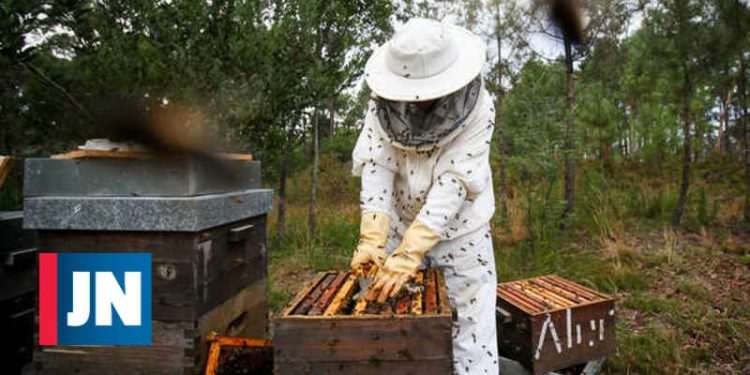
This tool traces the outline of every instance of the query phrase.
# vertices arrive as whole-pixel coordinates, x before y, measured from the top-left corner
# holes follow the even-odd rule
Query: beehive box
[[[11,353],[8,360],[4,362],[4,370],[12,374],[20,373],[22,367],[31,360],[31,355],[34,345],[33,339],[35,326],[34,317],[38,289],[37,284],[36,255],[36,232],[22,229],[23,214],[19,211],[0,211],[0,255],[4,263],[0,266],[0,332],[4,333],[4,338],[0,344],[0,349],[4,353]]]
[[[87,177],[70,175],[66,190],[45,185],[61,178],[58,174],[72,169],[54,170],[55,164],[38,161],[27,162],[27,173],[39,173],[37,189],[24,199],[24,228],[37,230],[39,253],[152,253],[152,346],[38,346],[34,353],[34,372],[42,374],[197,374],[204,369],[207,351],[205,337],[211,330],[223,335],[263,338],[267,336],[267,288],[266,215],[271,207],[273,195],[269,189],[245,189],[247,181],[236,184],[221,184],[221,193],[206,193],[212,189],[192,188],[211,185],[210,175],[184,169],[197,185],[186,190],[179,188],[182,174],[171,173],[169,168],[152,165],[148,176],[155,178],[157,170],[163,171],[162,179],[172,182],[152,182],[139,173],[144,159],[122,157],[121,161],[81,159],[79,165],[95,166]],[[104,176],[116,176],[141,190],[120,189],[110,181],[95,180],[95,168]],[[119,169],[123,164],[131,167]]]
[[[498,284],[497,289],[497,312],[498,346],[501,355],[519,361],[535,374],[542,374],[604,357],[616,351],[615,330],[615,303],[613,298],[556,276],[552,275]]]
[[[273,345],[271,340],[234,337],[220,336],[213,331],[208,338],[210,345],[206,368],[204,375],[273,375]]]
[[[356,276],[349,272],[335,271],[318,274],[292,301],[274,322],[274,359],[275,373],[284,375],[307,374],[427,374],[436,375],[452,373],[452,348],[451,339],[452,313],[443,276],[438,270],[430,269],[419,273],[415,281],[419,290],[412,294],[405,293],[391,301],[381,304],[352,298],[360,291]]]
[[[204,337],[211,331],[217,331],[224,335],[266,338],[267,316],[267,281],[265,231],[265,214],[229,224],[194,232],[57,231],[39,230],[39,251],[60,253],[113,252],[150,252],[152,256],[152,329],[153,344],[149,346],[68,346],[64,348],[42,346],[37,348],[34,359],[36,372],[46,374],[196,374],[204,367],[206,350]]]

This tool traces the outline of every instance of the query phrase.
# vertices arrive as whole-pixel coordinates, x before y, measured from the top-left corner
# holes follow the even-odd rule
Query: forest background
[[[489,45],[484,80],[495,101],[497,120],[491,158],[498,209],[492,222],[498,271],[501,281],[553,272],[618,297],[618,354],[606,360],[606,374],[750,374],[750,43],[750,4],[739,0],[581,0],[587,22],[583,43],[577,45],[548,22],[546,10],[527,0],[396,1],[292,0],[140,0],[56,1],[4,0],[0,1],[0,154],[22,158],[66,151],[103,134],[98,119],[110,98],[128,98],[153,109],[180,105],[199,112],[229,150],[251,152],[263,164],[263,183],[276,191],[276,205],[269,224],[271,263],[271,302],[276,312],[314,271],[346,267],[358,237],[359,180],[350,176],[351,154],[370,94],[361,77],[365,58],[408,17],[425,16],[461,24],[482,36]],[[0,209],[21,209],[22,168],[15,168],[0,194]]]

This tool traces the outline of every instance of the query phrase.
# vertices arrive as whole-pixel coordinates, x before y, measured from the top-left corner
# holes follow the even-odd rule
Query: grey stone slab
[[[237,192],[186,197],[27,197],[24,202],[24,227],[28,229],[51,230],[102,230],[125,231],[197,231],[264,214],[271,210],[273,202],[273,191],[269,189],[251,189]]]
[[[261,177],[260,161],[222,160],[222,169],[211,163],[193,158],[179,157],[134,159],[100,158],[65,159],[29,158],[25,160],[24,189],[24,197],[51,196],[190,196],[205,194],[211,194],[259,188]]]

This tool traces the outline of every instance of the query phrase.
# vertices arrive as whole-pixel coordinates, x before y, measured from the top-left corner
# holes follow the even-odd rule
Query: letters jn
[[[141,326],[141,272],[124,272],[125,287],[123,291],[112,272],[95,272],[95,326],[112,326],[112,309],[116,310],[125,326]],[[67,313],[67,325],[73,327],[83,326],[90,318],[90,281],[91,277],[90,272],[73,272],[72,276],[73,294],[73,310]]]

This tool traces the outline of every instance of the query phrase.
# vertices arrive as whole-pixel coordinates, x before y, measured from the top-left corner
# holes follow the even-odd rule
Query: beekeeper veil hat
[[[404,101],[415,102],[432,100],[452,93],[467,85],[480,74],[485,60],[485,45],[481,38],[464,28],[423,18],[412,18],[388,42],[377,48],[367,62],[365,69],[365,79],[370,88],[378,97],[394,101]]]

